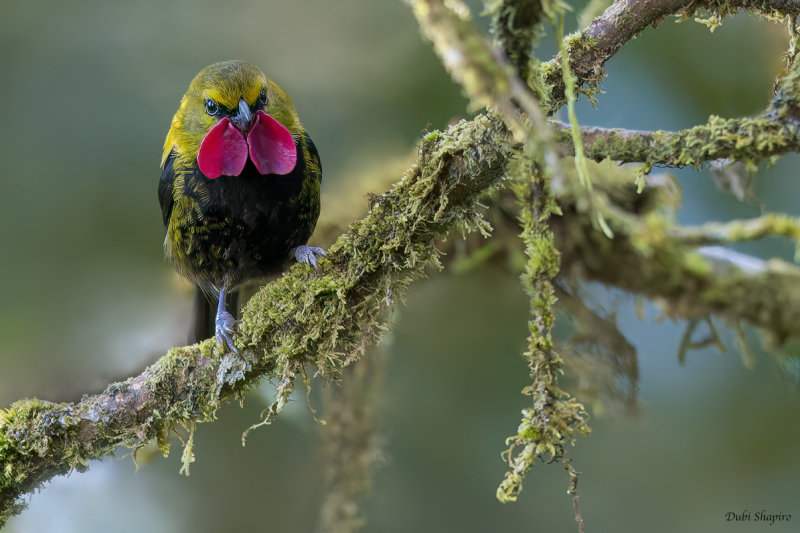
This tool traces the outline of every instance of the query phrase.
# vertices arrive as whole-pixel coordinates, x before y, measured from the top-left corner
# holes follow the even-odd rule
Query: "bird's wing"
[[[309,169],[309,173],[314,173],[321,182],[322,172],[320,158],[318,151],[314,143],[308,133],[304,131],[303,133],[308,152],[309,157],[306,163],[307,168]]]
[[[171,151],[165,161],[161,177],[159,181],[158,192],[159,202],[162,210],[163,222],[166,227],[168,224],[174,201],[173,189],[175,176],[173,164],[175,157],[174,151]]]

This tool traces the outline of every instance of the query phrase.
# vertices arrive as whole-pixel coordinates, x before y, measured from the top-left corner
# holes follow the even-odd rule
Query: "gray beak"
[[[243,98],[240,98],[237,111],[231,118],[237,127],[244,133],[248,132],[252,125],[254,117],[248,105]]]

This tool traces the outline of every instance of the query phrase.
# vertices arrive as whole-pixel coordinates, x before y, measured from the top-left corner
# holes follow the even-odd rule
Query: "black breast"
[[[191,169],[184,181],[181,193],[192,201],[193,214],[178,222],[181,238],[174,241],[183,253],[182,270],[209,292],[211,285],[218,287],[225,284],[232,287],[248,280],[262,277],[280,270],[289,258],[292,249],[307,242],[314,228],[319,212],[319,174],[308,169],[301,145],[298,145],[298,159],[294,170],[286,175],[261,175],[249,159],[240,176],[224,176],[214,179],[207,178],[196,168]],[[166,224],[174,213],[170,194],[162,194],[160,183],[159,192]],[[171,169],[173,158],[169,157],[165,168]]]

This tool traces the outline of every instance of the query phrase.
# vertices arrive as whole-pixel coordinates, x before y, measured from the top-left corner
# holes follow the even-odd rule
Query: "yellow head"
[[[192,81],[181,101],[180,107],[174,116],[165,142],[162,160],[162,166],[173,149],[181,163],[190,164],[197,160],[200,145],[211,130],[226,118],[246,137],[255,120],[258,111],[264,111],[286,129],[295,138],[301,135],[303,131],[291,98],[258,68],[244,61],[224,61],[209,66],[200,71]]]

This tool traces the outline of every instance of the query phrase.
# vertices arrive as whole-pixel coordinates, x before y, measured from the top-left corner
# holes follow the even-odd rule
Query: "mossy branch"
[[[560,58],[541,68],[532,64],[532,76],[547,82],[549,101],[524,81],[471,23],[468,10],[458,0],[409,0],[424,33],[432,40],[446,67],[463,86],[475,111],[487,107],[492,111],[425,136],[416,165],[388,192],[375,198],[368,215],[352,224],[331,248],[318,273],[299,264],[258,292],[246,305],[236,343],[242,357],[223,354],[213,340],[172,350],[143,373],[75,403],[58,404],[36,400],[18,401],[0,412],[0,525],[20,509],[21,497],[54,476],[87,468],[90,460],[108,455],[121,446],[138,448],[155,438],[166,452],[169,432],[183,427],[189,431],[183,465],[190,465],[193,424],[213,420],[222,401],[241,396],[263,378],[279,379],[277,401],[265,413],[266,424],[276,416],[299,374],[303,379],[308,367],[328,379],[339,379],[343,367],[356,360],[384,329],[383,312],[412,282],[440,264],[437,243],[456,230],[490,232],[479,210],[481,195],[501,184],[512,163],[527,158],[534,172],[530,202],[545,202],[549,219],[528,225],[531,262],[544,259],[558,249],[563,273],[615,285],[659,300],[675,316],[697,319],[714,312],[734,322],[745,321],[766,329],[779,340],[800,335],[800,268],[775,260],[765,262],[714,249],[698,249],[695,245],[779,234],[796,238],[796,222],[780,218],[763,219],[740,228],[729,225],[680,230],[658,206],[666,201],[648,205],[649,190],[638,197],[631,189],[632,180],[598,164],[590,168],[592,191],[580,186],[561,162],[572,141],[557,136],[544,116],[565,102]],[[797,148],[798,77],[793,54],[768,111],[753,119],[713,119],[690,134],[631,133],[627,149],[595,143],[585,128],[582,137],[588,157],[692,165],[712,158],[729,157],[753,163]],[[712,2],[677,0],[623,0],[616,2],[579,35],[565,38],[570,64],[579,86],[600,81],[602,64],[636,34],[668,14],[706,8],[720,14],[747,7],[769,14],[797,15],[800,2],[787,0]],[[533,302],[541,301],[531,338],[550,374],[535,372],[534,389],[544,382],[543,403],[526,412],[520,445],[541,441],[540,410],[558,405],[556,398],[567,398],[560,434],[548,443],[565,442],[585,428],[581,404],[561,395],[552,377],[558,370],[546,341],[551,319],[553,261],[548,261],[528,279]],[[601,209],[615,235],[611,239],[600,230],[588,204]],[[563,216],[550,204],[549,186]]]
[[[753,165],[760,161],[800,150],[800,130],[795,122],[796,118],[778,118],[773,115],[765,114],[759,117],[726,119],[710,116],[708,123],[679,131],[642,131],[582,126],[580,130],[585,156],[598,161],[608,158],[621,162],[641,162],[653,165],[698,167],[703,163],[719,159],[728,159],[745,162]],[[569,125],[564,124],[556,137],[568,146],[572,144]]]
[[[657,26],[666,16],[673,15],[688,17],[700,10],[705,10],[720,18],[743,9],[753,10],[772,17],[784,15],[794,18],[800,13],[800,1],[795,0],[617,0],[581,32],[565,37],[571,69],[578,80],[577,86],[589,85],[581,91],[591,96],[598,90],[599,84],[605,76],[602,66],[628,42],[649,26]],[[551,108],[555,111],[566,103],[565,86],[561,71],[562,59],[560,54],[543,65],[545,85],[550,89]]]
[[[439,263],[435,242],[456,229],[489,231],[477,210],[477,197],[504,177],[504,162],[510,150],[504,125],[496,119],[482,115],[469,122],[462,122],[445,131],[427,136],[420,151],[419,161],[393,189],[375,199],[368,215],[355,223],[335,242],[317,273],[301,265],[294,266],[284,276],[260,290],[245,306],[236,343],[242,358],[222,354],[213,340],[172,350],[142,374],[75,403],[57,404],[35,400],[18,401],[0,412],[0,524],[20,509],[19,498],[53,476],[87,468],[89,461],[112,453],[118,446],[139,447],[156,437],[163,444],[169,431],[199,421],[212,421],[222,400],[240,395],[267,376],[292,381],[308,364],[326,378],[338,378],[343,366],[357,358],[384,328],[381,313],[414,280]]]
[[[769,213],[756,218],[739,220],[723,223],[712,222],[698,226],[676,227],[672,234],[676,241],[693,246],[701,246],[718,245],[760,239],[770,236],[781,236],[789,238],[794,242],[796,247],[800,244],[800,219],[783,214]]]
[[[737,160],[753,167],[760,161],[798,151],[800,147],[800,65],[796,60],[795,41],[797,37],[794,21],[790,20],[791,39],[786,68],[775,82],[775,94],[766,109],[755,117],[732,118],[727,119],[711,115],[706,123],[675,132],[663,131],[643,131],[589,127],[580,127],[580,135],[585,155],[598,161],[608,158],[621,162],[643,162],[649,165],[686,166],[697,167],[705,162],[721,159]],[[575,139],[574,124],[560,123],[556,135],[557,140],[571,146]]]

